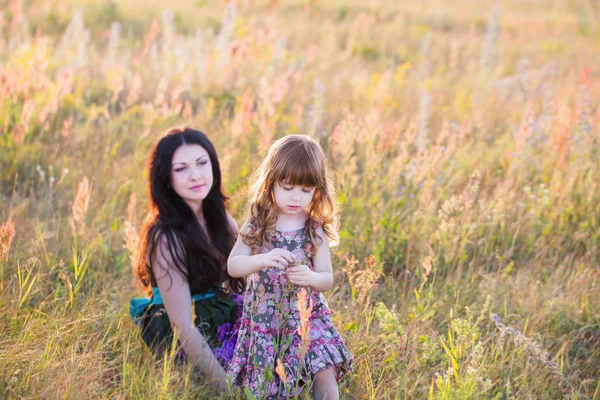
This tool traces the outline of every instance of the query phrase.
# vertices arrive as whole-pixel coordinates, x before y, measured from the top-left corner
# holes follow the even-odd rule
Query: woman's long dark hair
[[[134,274],[144,290],[149,291],[152,283],[152,265],[158,252],[167,250],[172,263],[169,267],[174,267],[186,278],[191,288],[203,291],[220,287],[222,282],[229,278],[231,289],[240,294],[243,290],[243,279],[232,278],[227,274],[226,263],[236,238],[236,234],[231,227],[226,212],[226,203],[228,198],[223,192],[221,185],[221,173],[216,150],[206,135],[200,131],[188,128],[171,128],[150,150],[147,166],[150,197],[149,211],[143,223],[140,234],[140,247],[138,253],[138,261],[134,268]],[[171,172],[173,155],[178,148],[186,144],[198,144],[207,151],[212,166],[213,184],[207,196],[202,203],[203,214],[206,221],[207,237],[200,225],[194,212],[184,200],[171,188]]]

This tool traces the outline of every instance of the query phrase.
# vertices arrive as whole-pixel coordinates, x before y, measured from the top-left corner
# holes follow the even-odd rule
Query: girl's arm
[[[173,265],[166,242],[162,241],[159,245],[152,263],[152,268],[169,320],[174,331],[178,331],[180,343],[188,360],[198,367],[222,389],[227,389],[226,373],[216,358],[204,337],[192,322],[192,305],[189,284],[184,277]]]
[[[316,233],[322,240],[322,244],[318,247],[316,255],[313,258],[313,264],[314,270],[310,270],[307,265],[302,265],[290,268],[286,270],[288,278],[291,282],[300,286],[309,286],[313,291],[322,292],[329,290],[333,284],[333,275],[331,259],[329,249],[329,239],[321,227],[316,229]]]
[[[276,248],[265,254],[251,255],[251,248],[245,243],[239,234],[238,238],[231,252],[227,263],[228,267],[228,272],[231,277],[238,278],[245,277],[266,267],[271,267],[283,269],[293,260],[293,256],[291,252],[283,249]],[[247,223],[242,226],[242,230],[246,229]]]

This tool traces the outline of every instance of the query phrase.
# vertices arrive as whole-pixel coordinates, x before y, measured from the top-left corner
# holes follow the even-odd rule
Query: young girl
[[[289,135],[275,142],[270,148],[257,173],[251,192],[249,220],[244,224],[228,260],[228,272],[233,277],[249,277],[247,282],[242,320],[234,355],[229,371],[234,386],[245,386],[258,398],[302,397],[305,389],[312,383],[314,399],[338,399],[339,395],[336,383],[351,370],[353,359],[331,321],[327,303],[321,292],[332,288],[333,276],[328,244],[337,240],[336,223],[336,206],[332,197],[332,188],[322,150],[317,142],[307,136]],[[310,312],[307,328],[305,312]]]

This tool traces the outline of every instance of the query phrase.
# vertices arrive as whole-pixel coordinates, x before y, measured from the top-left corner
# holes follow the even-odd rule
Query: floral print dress
[[[304,311],[312,302],[312,308],[308,320],[310,328],[304,344],[299,333],[300,323],[300,313],[298,309],[298,293],[303,289],[288,281],[284,271],[274,268],[265,268],[250,276],[247,283],[238,339],[229,371],[233,386],[246,386],[258,399],[275,399],[296,396],[301,398],[308,389],[312,378],[320,370],[334,367],[337,382],[352,369],[353,358],[347,349],[342,338],[332,323],[327,302],[322,294],[307,288],[306,305],[300,305]],[[311,254],[312,245],[305,232],[305,228],[289,232],[277,232],[271,243],[263,248],[263,254],[274,248],[287,249],[295,255],[297,261],[313,269]]]

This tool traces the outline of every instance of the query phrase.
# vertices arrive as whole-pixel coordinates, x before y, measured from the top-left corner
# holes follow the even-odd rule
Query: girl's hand
[[[286,274],[289,281],[299,286],[304,286],[302,287],[311,286],[315,272],[310,269],[307,265],[299,265],[290,268],[286,270]]]
[[[295,258],[293,254],[287,250],[279,248],[275,248],[268,253],[262,255],[262,261],[263,267],[271,267],[280,269],[285,270],[289,263],[293,262]]]

